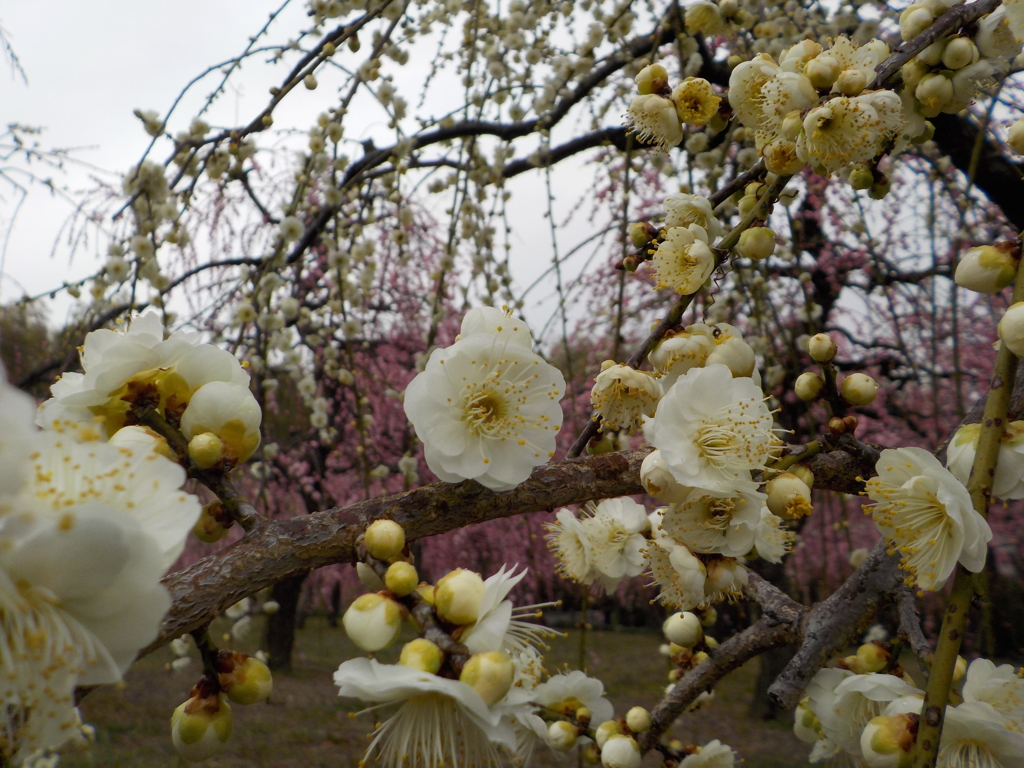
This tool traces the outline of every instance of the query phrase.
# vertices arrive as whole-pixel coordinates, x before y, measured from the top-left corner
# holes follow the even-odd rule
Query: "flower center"
[[[486,390],[479,390],[467,398],[464,407],[464,419],[468,426],[471,433],[477,435],[491,436],[502,427],[506,419],[506,401],[494,393]]]
[[[720,468],[726,466],[729,458],[737,449],[739,442],[736,434],[724,424],[706,422],[697,431],[697,445],[702,457],[715,466]]]

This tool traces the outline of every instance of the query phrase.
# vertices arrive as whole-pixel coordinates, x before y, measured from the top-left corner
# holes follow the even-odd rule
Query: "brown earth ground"
[[[371,715],[351,719],[348,714],[361,708],[358,702],[338,699],[331,675],[340,662],[359,654],[340,629],[330,629],[323,617],[314,616],[297,634],[294,672],[275,676],[274,692],[269,703],[234,708],[234,732],[224,752],[204,764],[212,768],[356,768],[367,745],[367,737],[373,726]],[[82,702],[82,718],[96,728],[96,740],[89,750],[65,754],[61,761],[62,768],[179,768],[186,765],[176,754],[169,736],[169,716],[200,674],[198,658],[183,672],[170,672],[171,651],[164,648],[136,664],[126,676],[126,685],[95,690]],[[733,747],[744,761],[743,768],[795,768],[805,765],[810,748],[793,737],[790,721],[769,724],[747,716],[758,666],[757,659],[723,679],[716,688],[714,700],[707,707],[679,718],[672,735],[687,744],[702,744],[716,738]],[[659,654],[660,637],[652,633],[591,631],[585,636],[589,673],[603,680],[618,716],[634,705],[654,707],[666,684],[667,660]],[[579,667],[579,633],[573,630],[566,638],[553,640],[546,658],[549,671]],[[549,749],[539,747],[531,764],[537,768],[574,768],[576,757],[559,759]],[[247,653],[256,650],[255,638],[247,643],[224,643]],[[214,637],[219,638],[229,625],[221,619],[214,626]],[[657,765],[656,758],[649,755],[644,764]]]

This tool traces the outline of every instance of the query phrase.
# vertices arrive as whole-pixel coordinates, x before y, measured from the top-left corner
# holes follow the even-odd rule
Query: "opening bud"
[[[444,660],[444,653],[434,642],[421,638],[417,638],[404,645],[400,654],[399,664],[431,674],[437,674]]]
[[[868,672],[882,672],[887,666],[891,656],[890,652],[882,646],[876,643],[867,643],[859,647],[857,651],[857,657],[862,668]]]
[[[380,650],[390,645],[396,638],[401,627],[402,611],[400,604],[380,594],[372,593],[360,596],[349,606],[342,619],[344,628],[350,639],[361,649],[371,652]]]
[[[375,521],[368,526],[364,538],[364,543],[369,554],[375,558],[387,562],[400,555],[405,546],[405,536],[402,527],[392,520],[382,519]]]
[[[812,372],[804,372],[796,380],[794,384],[794,391],[801,400],[808,401],[816,399],[819,395],[823,387],[824,383],[820,376]]]
[[[953,98],[954,92],[952,80],[939,73],[931,73],[924,76],[918,84],[914,92],[915,97],[922,105],[922,113],[927,117],[935,117]]]
[[[547,742],[550,747],[556,751],[561,752],[567,752],[575,746],[577,739],[577,730],[575,726],[566,721],[558,720],[550,724],[548,728]]]
[[[385,575],[384,582],[388,590],[399,597],[403,597],[413,592],[419,584],[419,577],[416,569],[412,564],[402,561],[398,561],[390,565]]]
[[[812,506],[810,489],[801,479],[791,472],[785,472],[778,475],[766,484],[767,504],[770,512],[781,517],[789,519],[797,519],[809,515],[813,510]]]
[[[670,90],[668,84],[668,73],[664,66],[657,64],[652,64],[643,68],[634,78],[638,91],[641,95],[658,94],[664,94]]]
[[[476,691],[488,706],[495,704],[507,694],[512,685],[514,674],[514,665],[506,653],[498,651],[474,654],[465,665],[460,675],[460,681],[468,685]]]
[[[811,337],[808,341],[808,351],[812,359],[820,363],[830,362],[836,355],[837,351],[837,347],[835,343],[828,334],[820,333]]]
[[[631,736],[620,735],[610,737],[601,748],[601,763],[606,768],[639,768],[641,761],[641,756],[638,744]]]
[[[1020,249],[1014,242],[1004,241],[989,245],[977,246],[968,250],[960,260],[955,273],[955,282],[963,288],[985,294],[995,294],[1011,284],[1014,279],[1020,260]]]
[[[921,34],[930,27],[935,19],[927,8],[920,6],[911,6],[900,16],[900,28],[901,36],[904,41],[909,41]]]
[[[650,729],[652,725],[652,719],[650,713],[644,708],[640,706],[636,706],[627,711],[625,718],[626,723],[630,730],[636,733],[643,733]]]
[[[231,708],[223,694],[200,695],[197,689],[212,688],[212,683],[208,685],[202,682],[193,689],[193,696],[176,708],[171,716],[171,732],[173,745],[183,759],[193,762],[205,760],[221,751],[229,738],[232,730],[232,719]]]
[[[192,529],[193,534],[196,538],[205,543],[213,543],[219,540],[227,533],[233,522],[221,501],[217,500],[203,506],[200,516]]]
[[[255,658],[232,651],[219,651],[216,663],[221,688],[231,701],[237,704],[246,705],[264,701],[271,695],[273,687],[272,673],[266,664]]]
[[[483,580],[479,574],[465,569],[457,569],[447,574],[438,581],[434,591],[434,603],[438,616],[450,623],[458,625],[470,624],[476,621],[485,589]]]
[[[831,56],[825,55],[819,55],[807,63],[805,67],[805,74],[816,89],[820,90],[833,87],[842,70],[841,65],[838,60]]]
[[[855,69],[848,69],[841,72],[836,80],[835,85],[839,92],[846,96],[852,97],[860,94],[867,85],[867,79],[865,74],[861,70]]]
[[[840,387],[840,393],[844,400],[855,406],[863,406],[871,403],[876,397],[878,386],[874,379],[862,373],[854,373],[845,377]]]
[[[942,64],[947,68],[953,70],[961,69],[979,60],[979,52],[974,42],[968,37],[955,37],[947,43],[942,55]]]
[[[635,248],[640,248],[651,242],[657,235],[657,231],[652,225],[647,222],[632,222],[628,228],[628,236],[631,243]]]
[[[889,716],[878,716],[869,721],[862,732],[860,743],[865,762],[871,768],[907,768],[911,763],[911,752],[918,728],[919,716],[914,714],[904,714]]]
[[[693,612],[678,612],[669,617],[663,624],[663,631],[667,639],[672,643],[685,648],[692,648],[701,642],[704,634],[700,620]]]

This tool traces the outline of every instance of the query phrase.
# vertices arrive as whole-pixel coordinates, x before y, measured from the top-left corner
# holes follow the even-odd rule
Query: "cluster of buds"
[[[203,761],[219,753],[227,743],[232,731],[232,703],[245,705],[266,701],[272,693],[273,684],[270,670],[261,660],[233,651],[208,648],[204,650],[204,661],[208,661],[211,669],[191,690],[188,699],[174,710],[171,719],[171,735],[174,746],[183,759],[192,762]]]
[[[872,377],[859,372],[846,375],[836,388],[836,371],[832,363],[837,353],[837,346],[834,341],[828,334],[820,333],[808,339],[808,351],[812,359],[820,365],[824,375],[806,371],[795,380],[794,391],[800,399],[810,402],[824,395],[838,412],[829,421],[829,430],[834,434],[853,433],[859,425],[855,416],[841,414],[847,406],[865,406],[874,401],[878,390],[878,384]]]
[[[708,658],[708,651],[717,647],[718,643],[713,637],[705,634],[704,630],[714,625],[717,620],[717,611],[712,607],[707,607],[696,613],[688,611],[678,612],[668,617],[663,624],[662,630],[669,643],[662,647],[662,651],[671,661],[673,666],[668,674],[669,683],[666,689],[667,694],[687,672],[696,667]],[[690,706],[691,711],[699,708],[708,702],[713,698],[713,691],[704,691]]]
[[[392,520],[382,519],[369,524],[363,538],[363,544],[369,557],[384,564],[383,576],[379,575],[366,563],[357,564],[358,573],[365,584],[376,591],[361,595],[347,609],[342,620],[346,633],[357,646],[368,652],[374,652],[390,646],[397,637],[408,610],[399,600],[420,589],[426,594],[434,588],[421,583],[415,566],[402,557],[406,547],[404,529]]]
[[[627,127],[642,141],[665,150],[679,145],[683,138],[683,124],[698,128],[706,125],[717,116],[721,99],[707,80],[692,77],[686,78],[674,87],[670,87],[667,69],[659,64],[652,64],[643,68],[635,77],[639,95],[632,100],[627,113]]]

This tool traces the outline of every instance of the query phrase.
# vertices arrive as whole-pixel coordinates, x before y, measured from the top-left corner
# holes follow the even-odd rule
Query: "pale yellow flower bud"
[[[862,732],[860,741],[861,751],[868,768],[907,768],[911,763],[911,751],[917,729],[917,715],[896,715],[894,716],[878,716],[869,721]]]
[[[1017,302],[1009,307],[1004,314],[998,325],[998,334],[1001,341],[1018,357],[1024,356],[1024,302]]]
[[[798,376],[794,384],[794,391],[801,400],[810,401],[818,397],[823,387],[824,383],[820,376],[812,372],[806,372]]]
[[[402,561],[398,561],[390,565],[385,575],[384,582],[388,590],[399,597],[403,597],[414,592],[420,580],[416,569],[412,564]]]
[[[847,96],[855,96],[861,93],[867,85],[867,78],[863,71],[856,69],[848,69],[841,72],[835,83],[835,85],[839,92]]]
[[[221,539],[228,531],[232,522],[230,517],[219,500],[204,505],[199,518],[192,529],[192,533],[201,541],[205,543],[213,543]]]
[[[877,393],[878,386],[874,379],[862,373],[854,373],[845,377],[840,387],[840,395],[850,404],[856,406],[868,405],[874,400]]]
[[[609,720],[602,723],[598,726],[595,732],[595,740],[601,749],[612,736],[622,735],[622,729],[616,721]]]
[[[400,555],[405,546],[405,538],[404,531],[400,525],[392,520],[380,519],[373,522],[368,526],[364,538],[364,543],[369,554],[379,560],[388,561]]]
[[[657,64],[652,64],[643,68],[634,78],[638,91],[642,95],[659,94],[668,89],[668,73],[664,66]]]
[[[914,91],[922,78],[930,72],[930,68],[922,62],[913,60],[902,66],[901,72],[903,81],[908,91]]]
[[[218,660],[219,684],[224,692],[232,702],[243,705],[247,705],[264,701],[271,695],[273,687],[272,673],[265,663],[255,658],[238,653],[232,653],[224,660]]]
[[[752,227],[742,232],[735,250],[739,255],[757,261],[764,259],[773,254],[776,246],[776,237],[774,231],[767,227]]]
[[[842,66],[836,58],[828,55],[820,55],[807,63],[805,70],[805,74],[815,88],[819,90],[831,88],[839,76],[842,70]]]
[[[474,689],[489,706],[501,700],[508,692],[512,685],[514,674],[514,665],[506,653],[498,651],[474,654],[464,666],[459,679]]]
[[[456,569],[447,574],[438,581],[434,591],[435,606],[438,614],[444,620],[457,625],[471,624],[477,620],[480,603],[486,590],[483,580],[479,574],[465,569]]]
[[[663,632],[670,642],[684,648],[692,648],[702,641],[704,634],[700,619],[693,612],[678,612],[667,618],[663,625]]]
[[[992,294],[999,292],[1013,282],[1019,262],[1015,245],[1007,242],[990,245],[984,245],[971,248],[960,260],[955,273],[955,282],[961,287],[981,293]]]
[[[1007,142],[1011,149],[1018,154],[1024,154],[1024,118],[1020,118],[1012,124],[1010,128]]]
[[[211,432],[204,432],[193,437],[188,446],[189,456],[195,465],[202,469],[209,469],[222,460],[224,455],[224,443],[219,437]]]
[[[399,664],[431,674],[435,674],[439,671],[444,659],[444,653],[436,644],[423,638],[417,638],[404,645],[400,654]]]
[[[919,6],[915,7],[911,6],[913,10],[909,9],[902,14],[900,20],[900,28],[901,36],[904,41],[909,41],[921,34],[933,24],[934,18],[930,12],[926,8]]]
[[[601,748],[601,761],[604,768],[639,768],[641,761],[641,756],[638,744],[632,737],[620,735],[610,737]]]
[[[875,181],[874,175],[869,168],[860,167],[853,170],[849,177],[849,182],[852,188],[859,190],[868,190],[874,185]]]
[[[636,706],[627,711],[625,718],[627,726],[635,733],[643,733],[650,729],[652,725],[652,719],[650,713],[644,708],[640,706]]]
[[[796,519],[809,515],[812,511],[810,488],[798,477],[790,472],[785,472],[778,475],[766,484],[767,504],[769,511],[778,516],[789,519]]]
[[[860,646],[857,651],[857,657],[863,669],[868,672],[880,672],[887,668],[891,654],[883,648],[874,643],[867,643]]]
[[[954,93],[952,80],[939,73],[931,73],[924,76],[918,84],[914,92],[915,98],[922,104],[922,113],[929,117],[935,116],[952,100]]]
[[[194,696],[175,709],[171,719],[171,734],[174,747],[186,761],[201,761],[213,756],[222,750],[230,736],[232,728],[232,719],[231,708],[223,694],[216,694],[205,697]]]
[[[957,70],[967,66],[977,61],[979,57],[979,52],[974,42],[968,37],[956,37],[949,41],[945,47],[942,57],[942,62],[945,67],[952,70]]]
[[[837,352],[837,347],[835,343],[829,335],[824,333],[820,333],[811,337],[808,341],[808,351],[812,359],[820,363],[830,362],[835,356]]]
[[[800,110],[792,110],[786,115],[781,124],[779,135],[787,141],[795,142],[799,136],[803,126],[803,118]]]
[[[717,610],[712,605],[704,610],[701,620],[702,626],[706,628],[712,627],[716,623],[718,616]]]
[[[577,741],[577,728],[568,722],[563,720],[558,720],[550,724],[548,728],[547,741],[548,745],[554,750],[560,752],[564,752],[568,751],[574,747]]]
[[[729,27],[718,6],[705,0],[701,1],[687,7],[685,18],[686,31],[692,34],[702,34],[706,36],[716,36],[726,33]]]
[[[396,602],[379,594],[371,593],[362,595],[351,604],[343,616],[343,626],[350,639],[362,650],[372,652],[380,650],[388,646],[396,639],[401,627],[402,613],[401,606]]]

